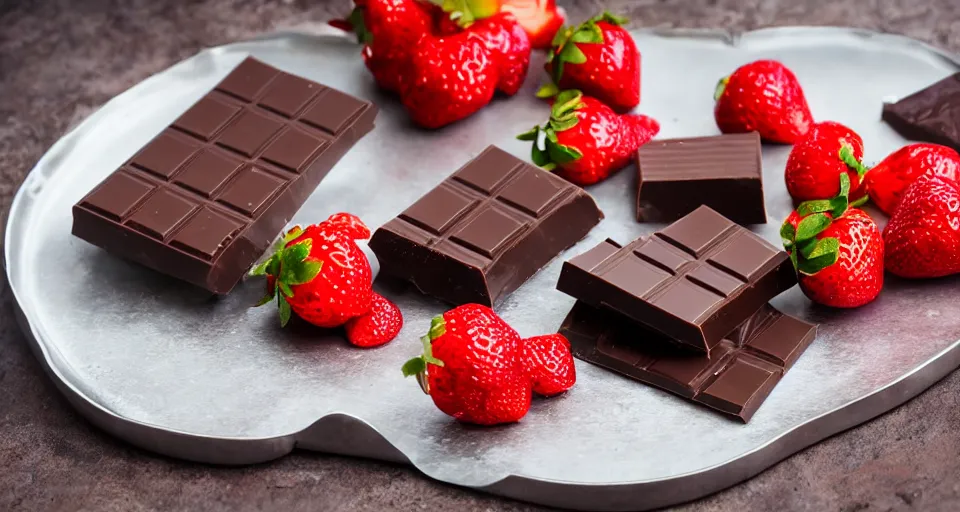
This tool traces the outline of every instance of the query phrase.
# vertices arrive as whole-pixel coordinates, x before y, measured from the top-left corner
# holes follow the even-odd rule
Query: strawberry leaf
[[[591,23],[595,23],[601,21],[620,26],[627,24],[630,20],[628,18],[612,14],[608,11],[605,11],[595,16],[588,21]]]
[[[536,166],[540,167],[544,167],[551,163],[549,156],[537,143],[534,143],[531,150],[531,159]]]
[[[864,195],[856,200],[855,200],[848,205],[851,207],[859,207],[867,203],[870,199],[868,195],[864,193]]]
[[[802,219],[798,225],[796,231],[795,243],[799,244],[804,241],[813,238],[817,235],[825,230],[831,223],[830,217],[822,213],[815,213]]]
[[[540,131],[540,126],[534,126],[533,128],[516,136],[517,139],[523,141],[537,141],[538,136]]]
[[[796,270],[799,270],[799,266],[797,254],[797,251],[791,251],[789,254],[791,262]]]
[[[553,97],[557,95],[560,92],[558,87],[554,82],[549,82],[538,89],[538,90],[535,94],[536,97],[541,99]]]
[[[564,116],[560,118],[554,118],[549,121],[549,125],[554,131],[558,132],[567,130],[577,125],[578,123],[578,119],[575,114],[570,114]]]
[[[556,33],[550,45],[555,48],[561,47],[567,40],[571,35],[573,30],[572,27],[564,26],[559,29]]]
[[[559,55],[561,62],[565,62],[573,64],[582,64],[586,62],[586,55],[574,44],[566,44],[561,51]]]
[[[717,101],[721,98],[729,81],[729,76],[723,78],[719,80],[715,88],[714,96],[714,100]]]
[[[431,321],[431,325],[429,330],[427,336],[421,339],[424,349],[424,356],[428,362],[431,362],[432,356],[432,341],[446,333],[445,321],[442,315],[437,315]]]
[[[356,34],[358,43],[363,44],[370,44],[373,40],[373,35],[367,28],[365,24],[364,14],[361,8],[357,7],[352,11],[347,19],[347,22],[352,25],[354,33]]]
[[[809,254],[806,258],[813,259],[828,255],[832,253],[839,253],[839,240],[833,237],[829,237],[818,240],[816,246]]]
[[[812,201],[807,201],[800,204],[797,209],[797,213],[804,217],[814,213],[821,213],[828,212],[833,210],[833,205],[832,200],[810,200]]]
[[[275,288],[267,292],[260,300],[255,307],[259,307],[269,303],[275,298]]]
[[[592,23],[582,25],[571,37],[570,41],[574,43],[585,43],[596,44],[604,42],[602,31],[598,26]]]
[[[809,259],[800,261],[797,268],[800,273],[807,275],[814,275],[826,268],[834,264],[838,260],[839,252],[833,252]]]
[[[415,376],[426,371],[426,362],[422,356],[417,356],[405,362],[402,368],[402,372],[405,377]]]
[[[780,236],[782,241],[785,248],[789,250],[793,246],[796,235],[796,230],[793,225],[785,221],[780,230]]]
[[[850,169],[856,171],[858,176],[861,180],[869,169],[855,157],[852,145],[848,143],[844,142],[839,151],[839,157]]]
[[[579,150],[573,147],[555,143],[556,142],[548,142],[546,145],[546,149],[551,161],[557,165],[561,165],[572,162],[579,159],[583,156]]]
[[[256,266],[248,272],[248,276],[259,276],[267,274],[267,270],[270,265],[274,262],[276,256],[272,256],[265,260]]]
[[[278,300],[278,308],[281,325],[281,327],[285,327],[289,321],[291,317],[291,309],[289,304],[282,296]]]
[[[810,255],[814,250],[817,246],[818,242],[816,238],[812,238],[798,243],[796,248],[798,252],[800,257],[806,259],[810,258]]]
[[[277,285],[280,291],[284,296],[289,297],[293,297],[294,293],[288,284],[285,282],[278,280]]]
[[[851,184],[849,176],[845,173],[841,173],[839,177],[839,193],[837,197],[847,197],[849,196]]]

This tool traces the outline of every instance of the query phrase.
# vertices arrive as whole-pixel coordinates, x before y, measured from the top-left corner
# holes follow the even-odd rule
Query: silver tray
[[[418,337],[445,306],[411,292],[382,290],[401,305],[407,322],[398,340],[377,350],[359,350],[336,338],[323,339],[309,329],[280,331],[274,309],[249,309],[260,293],[260,283],[246,283],[222,300],[117,258],[70,236],[70,205],[210,88],[248,53],[289,71],[375,101],[383,108],[376,129],[347,154],[293,220],[307,224],[344,209],[358,214],[374,227],[386,221],[491,142],[525,158],[529,147],[512,136],[544,120],[548,109],[534,98],[542,56],[535,57],[530,80],[517,98],[497,101],[470,119],[434,133],[413,128],[395,101],[377,94],[352,42],[342,35],[291,32],[206,50],[122,93],[56,143],[34,168],[14,200],[5,236],[5,266],[24,328],[39,359],[70,402],[99,427],[140,447],[183,459],[224,464],[247,464],[274,459],[298,448],[410,463],[432,479],[543,504],[598,511],[650,508],[694,499],[744,480],[801,449],[902,404],[960,365],[960,289],[955,278],[919,283],[890,279],[880,299],[861,310],[840,312],[812,307],[795,288],[774,302],[785,311],[822,324],[819,337],[746,426],[667,394],[580,362],[578,386],[563,397],[537,401],[519,425],[485,429],[462,426],[439,412],[413,381],[401,378],[400,363],[419,351]],[[644,60],[643,111],[661,120],[663,137],[715,134],[711,97],[716,80],[742,63],[761,57],[779,58],[799,74],[816,117],[845,122],[864,136],[868,161],[876,161],[905,142],[878,120],[882,101],[902,96],[958,70],[956,58],[904,37],[846,29],[780,28],[735,35],[721,32],[634,32]],[[512,294],[499,312],[525,336],[555,331],[574,301],[554,289],[561,261],[608,237],[626,241],[657,227],[634,222],[634,170],[630,168],[591,190],[608,217],[590,236]],[[763,148],[769,221],[757,231],[776,244],[778,223],[791,210],[781,176],[789,147]]]

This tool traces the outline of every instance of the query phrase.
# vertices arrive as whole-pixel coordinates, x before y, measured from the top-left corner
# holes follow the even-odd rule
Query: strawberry
[[[785,170],[786,185],[789,193],[796,201],[827,199],[838,195],[838,176],[844,174],[848,176],[852,187],[851,198],[855,204],[866,199],[865,187],[860,185],[868,168],[862,164],[863,144],[861,137],[855,132],[841,124],[833,122],[822,122],[814,125],[803,139],[793,147],[788,157]]]
[[[494,60],[498,63],[499,79],[497,85],[498,90],[507,95],[513,95],[517,93],[525,80],[528,69],[531,51],[529,38],[512,14],[504,12],[476,21],[467,30],[476,33],[484,38],[488,49],[492,52]]]
[[[353,345],[365,348],[379,346],[393,340],[399,333],[403,324],[403,319],[400,309],[393,303],[377,293],[372,293],[371,309],[366,313],[348,320],[345,326],[347,338]]]
[[[406,87],[401,92],[401,100],[415,123],[425,128],[438,128],[467,117],[478,111],[491,100],[498,84],[499,75],[492,52],[487,48],[485,39],[476,33],[467,31],[445,36],[428,36],[421,41],[412,57],[408,71],[410,78]]]
[[[528,338],[522,341],[524,365],[533,385],[533,392],[543,396],[553,396],[568,390],[576,383],[576,371],[569,341],[562,334],[551,334]]]
[[[349,236],[335,229],[329,224],[320,223],[303,229],[296,227],[284,235],[275,253],[262,263],[251,270],[250,275],[266,275],[269,287],[265,296],[257,306],[269,303],[276,297],[282,327],[287,324],[293,312],[308,322],[321,327],[336,327],[342,325],[352,318],[369,311],[371,304],[372,271],[365,255]]]
[[[555,36],[563,25],[566,16],[564,10],[556,6],[555,0],[503,0],[502,11],[511,13],[515,15],[519,23],[528,35],[532,47],[538,49],[545,49],[550,47]]]
[[[628,112],[640,103],[640,54],[630,34],[620,26],[628,21],[624,18],[604,12],[576,27],[558,32],[544,67],[552,79],[552,83],[546,85],[536,94],[540,97],[552,97],[564,89],[578,89],[604,103],[617,112]]]
[[[882,289],[883,279],[884,243],[879,229],[872,219],[862,210],[850,207],[848,200],[850,185],[849,177],[844,172],[840,177],[839,194],[832,199],[808,201],[799,205],[784,222],[780,232],[783,243],[798,272],[801,289],[809,299],[817,303],[836,308],[855,308],[873,301]]]
[[[520,140],[533,141],[531,156],[534,163],[548,170],[559,169],[559,174],[566,179],[581,186],[591,185],[607,178],[610,174],[631,162],[638,147],[653,138],[659,132],[659,125],[654,119],[641,115],[618,115],[598,100],[584,95],[579,90],[568,90],[558,94],[552,107],[550,121],[542,127],[538,126],[518,136]]]
[[[890,154],[867,173],[865,185],[870,198],[880,209],[889,215],[893,214],[904,192],[917,177],[929,173],[940,175],[954,181],[960,180],[960,154],[951,148],[941,145],[925,143],[918,143],[905,146]]]
[[[371,233],[368,227],[356,216],[349,213],[341,212],[331,216],[322,224],[342,233],[355,240],[366,240],[370,238]]]
[[[387,91],[399,92],[406,73],[411,54],[415,51],[420,40],[430,33],[433,22],[429,4],[415,0],[366,0],[357,6],[348,21],[353,27],[360,42],[365,44],[362,54],[365,63],[379,86]]]
[[[422,340],[424,348],[422,355],[408,361],[403,367],[404,376],[415,375],[426,393],[430,395],[437,407],[443,412],[462,422],[483,425],[517,422],[527,413],[531,400],[531,382],[524,369],[520,336],[488,307],[475,304],[466,304],[453,309],[433,319],[429,332]]]
[[[885,266],[890,273],[904,278],[931,278],[960,273],[960,185],[956,180],[929,172],[920,176],[905,192],[902,200],[884,230],[883,237],[887,248]]]
[[[715,89],[715,120],[722,133],[741,133],[757,131],[764,140],[777,143],[794,144],[805,136],[814,122],[801,87],[794,73],[776,60],[759,60],[740,67],[729,76],[720,80]]]

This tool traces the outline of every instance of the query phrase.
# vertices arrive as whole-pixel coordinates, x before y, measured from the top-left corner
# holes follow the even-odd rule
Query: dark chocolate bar
[[[639,222],[673,222],[703,205],[709,206],[722,215],[741,225],[766,223],[766,212],[764,202],[760,137],[756,132],[738,134],[727,134],[718,136],[652,141],[640,147],[637,153],[638,181],[637,206],[637,218]]]
[[[73,234],[116,255],[121,256],[222,295],[229,292],[267,248],[334,165],[364,135],[372,129],[378,109],[374,105],[314,82],[285,73],[249,57],[206,95],[73,207]]]
[[[747,422],[753,415],[783,376],[816,337],[817,326],[779,312],[767,303],[731,333],[711,346],[711,359],[702,354],[681,350],[661,335],[632,322],[609,310],[598,309],[578,301],[565,319],[559,332],[570,340],[572,353],[580,359],[606,368]]]
[[[909,140],[930,142],[948,146],[960,152],[960,73],[956,73],[893,104],[883,104],[882,119],[901,135]]]
[[[560,253],[583,238],[604,217],[593,199],[580,188],[550,173],[532,166],[494,146],[490,146],[398,216],[377,230],[369,243],[381,263],[381,274],[393,276],[410,282],[422,292],[453,304],[477,303],[492,306],[516,289]]]
[[[558,289],[592,306],[609,308],[666,336],[710,355],[710,348],[770,300],[797,283],[796,274],[788,255],[753,233],[723,217],[708,207],[703,206],[655,234],[622,246],[610,240],[564,263],[558,283]]]

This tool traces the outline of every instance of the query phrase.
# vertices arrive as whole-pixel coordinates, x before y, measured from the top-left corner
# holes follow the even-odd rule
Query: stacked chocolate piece
[[[708,207],[703,205],[661,231],[622,246],[610,239],[565,263],[556,288],[579,300],[559,330],[570,340],[575,356],[709,407],[747,422],[791,365],[815,338],[816,326],[777,311],[767,302],[796,284],[796,276],[787,254]]]

